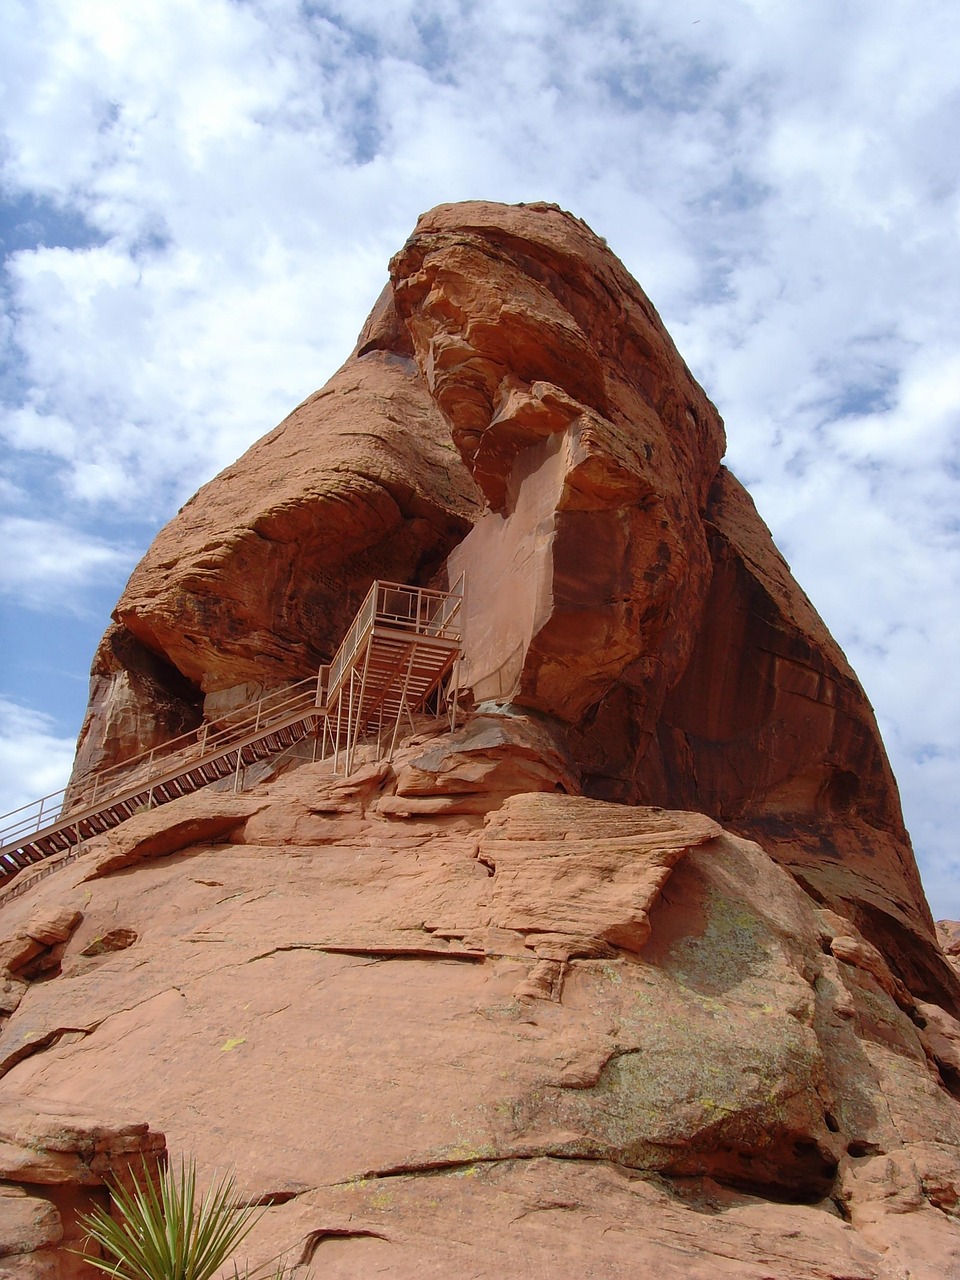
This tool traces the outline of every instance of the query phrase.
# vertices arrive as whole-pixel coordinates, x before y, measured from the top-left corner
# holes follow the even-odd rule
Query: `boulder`
[[[76,1255],[85,1245],[81,1216],[110,1204],[110,1188],[119,1185],[131,1191],[133,1175],[140,1181],[154,1177],[166,1157],[164,1135],[151,1131],[147,1123],[133,1121],[101,1106],[95,1110],[46,1103],[8,1090],[0,1101],[0,1276],[14,1280],[89,1280],[101,1273]]]

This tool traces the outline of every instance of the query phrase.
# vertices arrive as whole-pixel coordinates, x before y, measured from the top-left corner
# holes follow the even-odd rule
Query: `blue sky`
[[[672,1],[485,0],[359,0],[322,4],[277,0],[8,0],[0,62],[0,306],[0,591],[3,595],[0,682],[0,812],[60,784],[70,763],[93,650],[127,575],[157,529],[193,491],[327,379],[347,354],[399,248],[422,210],[452,199],[553,200],[585,219],[615,250],[654,300],[685,358],[727,421],[730,465],[747,484],[801,583],[849,655],[879,715],[934,914],[960,918],[960,683],[954,673],[960,646],[960,256],[960,40],[953,5],[936,0]]]

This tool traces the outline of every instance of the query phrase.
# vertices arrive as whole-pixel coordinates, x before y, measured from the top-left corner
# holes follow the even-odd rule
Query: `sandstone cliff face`
[[[718,414],[692,379],[642,291],[582,223],[551,210],[504,210],[486,205],[446,206],[425,216],[391,268],[398,309],[406,321],[430,392],[450,423],[451,434],[489,506],[449,563],[452,577],[461,569],[468,575],[467,679],[477,698],[515,701],[574,725],[604,698],[625,671],[654,709],[688,662],[710,576],[710,560],[701,512],[725,445]]]
[[[448,561],[450,580],[463,571],[469,584],[465,676],[477,699],[524,705],[549,716],[579,767],[585,794],[630,803],[685,804],[765,840],[768,850],[800,874],[818,899],[853,913],[860,927],[893,954],[917,989],[958,995],[940,957],[872,710],[841,652],[794,580],[748,496],[720,462],[725,436],[715,410],[692,379],[644,293],[582,223],[546,208],[509,210],[486,205],[457,205],[427,213],[390,269],[399,313],[406,321],[427,384],[488,506]]]
[[[723,427],[638,285],[585,225],[553,207],[469,204],[429,212],[391,265],[391,279],[346,365],[327,385],[191,501],[160,535],[128,584],[97,658],[75,776],[112,764],[278,685],[309,675],[332,654],[372,579],[466,584],[461,724],[448,734],[425,722],[388,765],[371,762],[348,780],[296,758],[240,797],[210,790],[131,820],[0,913],[5,968],[0,1101],[87,1115],[108,1092],[120,1134],[128,1112],[211,1166],[235,1162],[250,1192],[273,1205],[252,1247],[259,1259],[280,1248],[334,1276],[516,1276],[545,1255],[553,1275],[782,1277],[960,1276],[960,982],[934,934],[874,717],[851,669],[797,584],[740,484],[722,467]],[[21,1274],[56,1274],[53,1224],[39,1247],[20,1245]],[[6,1175],[18,1196],[35,1194],[14,1160]]]

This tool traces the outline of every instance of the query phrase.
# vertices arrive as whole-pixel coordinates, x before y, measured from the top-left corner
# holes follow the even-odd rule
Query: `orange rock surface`
[[[424,746],[413,741],[393,761],[333,779],[329,764],[304,764],[238,798],[207,790],[125,823],[121,862],[115,833],[0,912],[9,937],[62,936],[55,974],[33,979],[0,1037],[0,1140],[4,1108],[88,1116],[100,1110],[142,1116],[173,1150],[196,1152],[206,1170],[235,1164],[247,1194],[272,1204],[247,1249],[254,1265],[284,1251],[289,1261],[335,1276],[516,1276],[537,1262],[562,1280],[593,1274],[626,1278],[653,1267],[668,1277],[931,1279],[960,1273],[960,1121],[955,1064],[960,1029],[943,1008],[916,1001],[850,921],[818,906],[764,850],[694,813],[625,806],[552,792],[518,792],[487,814],[397,816],[382,807]],[[172,830],[220,833],[171,853],[157,849],[157,823],[163,813]],[[4,1173],[12,1187],[43,1196],[42,1181],[11,1162]],[[453,796],[472,771],[463,752],[445,793]],[[38,1251],[48,1258],[54,1222]]]
[[[0,900],[0,1107],[91,1117],[105,1103],[144,1122],[137,1141],[196,1154],[205,1170],[235,1164],[246,1193],[270,1206],[249,1247],[254,1263],[276,1255],[329,1277],[586,1277],[925,1280],[960,1274],[960,996],[954,931],[934,932],[871,708],[846,660],[794,579],[744,489],[722,465],[724,428],[639,287],[589,227],[552,206],[444,205],[421,218],[350,358],[333,380],[195,497],[161,533],[127,586],[97,657],[76,778],[235,710],[262,690],[311,675],[330,658],[373,578],[466,587],[459,723],[423,720],[386,763],[370,756],[346,779],[301,747],[239,797],[214,787],[130,819],[17,900]],[[67,1201],[38,1203],[20,1153],[5,1168],[11,1276],[65,1277],[55,1242],[74,1222]]]

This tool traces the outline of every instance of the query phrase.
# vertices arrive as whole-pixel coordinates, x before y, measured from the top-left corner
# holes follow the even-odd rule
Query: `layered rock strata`
[[[15,1091],[5,1091],[0,1104],[0,1275],[5,1280],[72,1280],[100,1273],[80,1259],[79,1253],[89,1249],[81,1216],[110,1205],[110,1189],[119,1185],[132,1193],[133,1182],[155,1177],[166,1156],[164,1138],[142,1121],[120,1118],[98,1098],[95,1110],[75,1109],[63,1104],[22,1096]]]
[[[550,718],[555,746],[576,760],[579,790],[598,798],[696,808],[763,843],[825,903],[856,914],[858,924],[928,995],[943,997],[946,978],[872,711],[841,652],[793,579],[747,495],[722,464],[724,429],[639,286],[585,224],[553,207],[471,204],[441,207],[424,216],[391,267],[391,278],[345,367],[273,432],[196,495],[158,537],[124,591],[97,662],[75,775],[114,763],[207,719],[219,720],[266,688],[309,675],[329,659],[373,577],[416,582],[468,575],[465,679],[478,703],[526,707]]]

